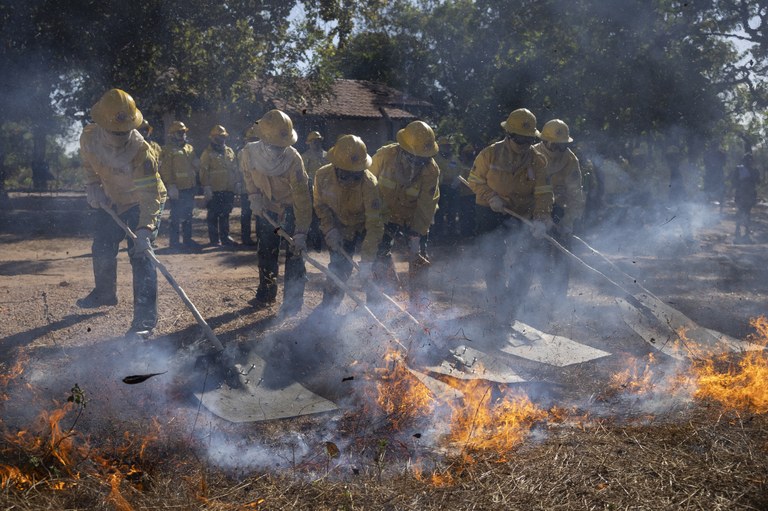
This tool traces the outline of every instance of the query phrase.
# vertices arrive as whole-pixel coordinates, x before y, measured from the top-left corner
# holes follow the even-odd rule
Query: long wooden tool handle
[[[191,312],[202,329],[208,339],[218,350],[223,351],[224,347],[200,313],[184,291],[167,269],[157,258],[151,250],[147,250],[146,254],[152,262],[155,267],[160,271]],[[113,209],[106,207],[102,207],[126,233],[128,237],[135,241],[136,237],[135,233],[124,223]]]
[[[606,275],[602,272],[591,266],[567,249],[554,238],[544,233],[542,237],[559,250],[578,263],[579,266],[601,277],[624,294],[624,298],[635,307],[640,309],[644,314],[650,318],[655,318],[646,305],[641,302],[627,289]],[[531,229],[534,227],[533,222],[508,208],[504,208],[504,213],[519,220]],[[460,175],[458,179],[464,184],[469,187],[468,181]]]

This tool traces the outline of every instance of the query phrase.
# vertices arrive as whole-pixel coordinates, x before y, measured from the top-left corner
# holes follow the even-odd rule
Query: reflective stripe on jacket
[[[368,170],[363,170],[363,178],[357,182],[341,184],[336,176],[335,169],[331,164],[319,168],[316,175],[313,188],[314,208],[319,219],[322,232],[326,235],[332,228],[338,228],[342,233],[345,240],[352,240],[357,233],[366,232],[362,246],[361,253],[363,260],[373,261],[384,232],[382,212],[382,203],[376,179]]]
[[[548,150],[542,142],[533,146],[547,158],[546,174],[548,183],[552,186],[555,204],[563,208],[565,213],[559,224],[567,228],[572,228],[575,221],[581,218],[584,212],[585,200],[582,185],[582,176],[578,159],[569,148],[562,152]]]
[[[141,146],[129,164],[120,167],[108,166],[98,155],[98,150],[96,146],[97,131],[102,129],[95,124],[90,124],[84,128],[80,141],[80,146],[86,184],[100,183],[106,194],[113,204],[119,215],[136,205],[140,206],[140,216],[137,228],[145,227],[151,230],[155,230],[166,196],[166,189],[159,175],[157,157],[146,141]]]
[[[248,194],[262,194],[267,200],[267,209],[278,214],[282,215],[287,207],[293,207],[296,220],[296,232],[308,232],[312,217],[312,207],[308,179],[301,156],[295,148],[291,146],[285,148],[285,152],[280,156],[281,167],[276,170],[271,168],[270,175],[258,168],[254,158],[250,157],[250,151],[256,150],[256,144],[262,144],[261,140],[247,144],[241,152],[241,168]]]
[[[533,148],[519,148],[512,142],[506,139],[488,146],[479,153],[472,167],[468,181],[476,196],[476,204],[488,207],[490,198],[496,195],[502,198],[509,209],[524,217],[544,220],[552,218],[553,194],[551,186],[546,182],[545,168],[547,163],[545,156]]]
[[[175,185],[180,190],[186,190],[197,186],[197,166],[199,166],[193,147],[189,144],[179,147],[173,144],[166,144],[162,151],[162,155],[160,169],[161,176],[166,186]]]
[[[200,165],[200,181],[202,186],[210,186],[214,192],[218,191],[235,192],[235,187],[238,181],[238,174],[234,151],[229,146],[224,146],[224,152],[218,152],[209,145],[204,151],[201,156]]]
[[[426,234],[433,220],[439,198],[439,168],[432,158],[423,168],[416,169],[405,159],[404,152],[397,143],[381,147],[372,158],[371,173],[377,178],[379,190],[383,201],[385,223],[395,223],[422,235]]]

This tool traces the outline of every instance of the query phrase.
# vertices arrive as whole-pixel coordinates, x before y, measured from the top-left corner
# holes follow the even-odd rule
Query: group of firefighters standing
[[[557,260],[543,239],[551,236],[567,247],[574,224],[585,208],[579,162],[568,146],[572,142],[567,124],[558,119],[547,121],[539,132],[535,115],[525,108],[514,110],[502,124],[504,138],[480,151],[468,174],[463,174],[449,138],[437,139],[430,125],[415,120],[397,132],[396,142],[383,146],[371,157],[363,140],[354,134],[341,135],[327,152],[323,151],[321,134],[312,131],[306,139],[310,149],[302,155],[293,147],[299,138],[288,115],[280,110],[270,110],[247,131],[245,147],[237,154],[226,144],[227,131],[220,125],[210,130],[210,144],[198,160],[186,137],[188,128],[178,120],[169,127],[169,140],[164,149],[148,141],[147,125],[130,94],[112,88],[92,107],[93,124],[86,127],[80,140],[90,206],[98,209],[93,241],[94,290],[77,304],[83,308],[116,304],[116,255],[125,234],[104,209],[111,208],[135,232],[135,239],[128,239],[134,290],[134,318],[129,332],[147,335],[157,324],[157,278],[147,251],[151,251],[167,197],[170,201],[170,247],[196,250],[192,235],[192,215],[198,178],[206,199],[209,242],[215,245],[235,244],[229,233],[229,218],[236,194],[240,195],[243,214],[243,242],[250,242],[251,211],[254,216],[260,282],[250,305],[263,309],[277,302],[280,251],[285,250],[281,315],[290,316],[302,309],[306,276],[304,253],[310,247],[319,250],[321,237],[330,254],[329,270],[345,283],[354,269],[353,255],[360,252],[360,280],[377,284],[368,288],[368,300],[376,300],[381,289],[389,293],[400,286],[392,255],[397,242],[409,252],[407,287],[411,305],[418,311],[428,300],[428,236],[433,223],[444,232],[448,228],[483,235],[491,252],[482,256],[489,304],[511,318],[526,296],[535,273],[550,292],[564,294],[568,283],[567,264]],[[334,311],[345,294],[330,278],[325,284],[322,305]],[[448,220],[437,207],[450,194],[450,206],[465,211],[458,218],[474,218],[474,226],[452,224],[457,212]],[[540,247],[545,258],[529,256],[531,249]],[[279,228],[290,237],[290,243],[281,243]],[[474,198],[474,212],[466,203]],[[504,258],[513,256],[511,266]]]

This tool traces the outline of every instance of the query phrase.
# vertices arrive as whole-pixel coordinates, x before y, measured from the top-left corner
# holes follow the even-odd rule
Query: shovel
[[[606,257],[577,236],[570,236],[588,250],[592,254],[602,259],[608,266],[608,271],[613,278],[591,266],[563,246],[554,238],[545,234],[544,239],[577,263],[583,268],[601,277],[623,293],[624,297],[618,298],[620,307],[625,308],[622,301],[627,305],[636,309],[656,327],[652,327],[642,322],[626,321],[639,335],[652,344],[656,344],[656,338],[676,339],[685,346],[685,340],[679,332],[683,330],[695,333],[697,341],[704,342],[711,345],[721,343],[730,349],[735,349],[739,341],[702,327],[681,312],[668,305],[640,284],[637,279],[624,272]],[[527,226],[533,228],[531,221],[508,208],[504,208],[505,213],[519,220]],[[469,183],[460,175],[459,180],[469,188]],[[634,287],[639,289],[634,294],[627,289]],[[641,324],[645,327],[641,330],[636,326]],[[657,325],[664,325],[660,330]],[[692,352],[686,347],[687,351]]]

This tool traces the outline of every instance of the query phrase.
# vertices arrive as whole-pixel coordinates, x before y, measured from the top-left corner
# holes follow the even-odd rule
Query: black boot
[[[113,306],[118,304],[116,293],[117,265],[116,259],[111,258],[105,259],[93,258],[93,270],[95,283],[95,287],[87,296],[76,301],[76,305],[81,308],[94,308],[104,306]]]

